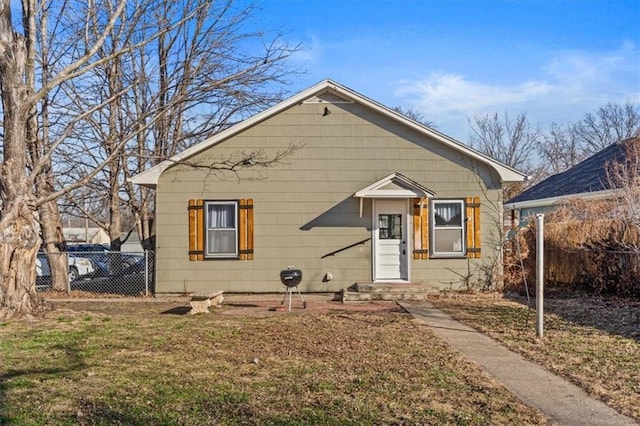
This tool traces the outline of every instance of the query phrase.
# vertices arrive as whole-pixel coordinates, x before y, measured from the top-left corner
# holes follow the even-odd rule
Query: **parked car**
[[[147,292],[153,292],[151,281],[151,275],[147,273],[147,261],[143,256],[137,256],[140,258],[138,262],[128,267],[124,267],[118,272],[114,272],[110,275],[97,275],[85,280],[79,280],[71,284],[72,290],[79,290],[87,292],[132,295],[148,294]]]
[[[95,267],[92,261],[88,258],[69,253],[61,253],[60,255],[67,256],[68,262],[68,271],[69,281],[72,282],[85,277],[92,276],[95,272]],[[36,284],[39,286],[47,286],[51,284],[51,271],[47,254],[43,251],[39,251],[36,260]]]
[[[108,276],[119,273],[136,264],[143,260],[144,256],[140,254],[127,253],[111,251],[109,246],[101,244],[75,244],[67,246],[67,251],[71,253],[79,254],[83,257],[90,258],[95,267],[95,276]]]

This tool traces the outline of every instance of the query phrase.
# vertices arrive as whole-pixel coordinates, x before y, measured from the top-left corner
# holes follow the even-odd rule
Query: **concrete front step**
[[[424,292],[420,293],[406,293],[392,292],[394,293],[377,292],[365,293],[343,290],[340,295],[340,299],[343,303],[348,302],[380,301],[397,301],[401,300],[410,301],[419,301],[424,300],[428,297],[428,293]]]
[[[371,301],[390,301],[401,300],[414,301],[425,300],[429,294],[436,291],[432,288],[418,284],[406,283],[357,283],[349,288],[341,291],[338,299],[344,302]]]
[[[433,290],[419,284],[393,283],[357,283],[347,290],[362,293],[421,293],[432,292]]]

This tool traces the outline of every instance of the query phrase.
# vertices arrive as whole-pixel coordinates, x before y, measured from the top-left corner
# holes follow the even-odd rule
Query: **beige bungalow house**
[[[465,277],[481,281],[488,265],[495,264],[501,238],[502,186],[525,180],[525,175],[441,133],[420,124],[336,82],[325,80],[133,177],[132,182],[156,189],[156,294],[169,294],[222,290],[226,292],[281,292],[280,271],[291,267],[302,270],[301,292],[337,292],[356,283],[419,283],[436,289],[454,287]],[[262,161],[278,157],[283,157],[267,166]],[[221,165],[234,165],[231,170],[219,170]]]

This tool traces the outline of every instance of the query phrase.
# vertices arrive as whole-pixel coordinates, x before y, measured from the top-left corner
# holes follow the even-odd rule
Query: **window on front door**
[[[379,214],[379,239],[402,239],[402,214]]]

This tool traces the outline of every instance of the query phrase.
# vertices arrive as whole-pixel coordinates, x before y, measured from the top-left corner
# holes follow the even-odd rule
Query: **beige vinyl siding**
[[[303,103],[265,121],[188,160],[204,164],[261,148],[267,157],[291,144],[304,144],[303,148],[273,168],[245,170],[236,173],[199,170],[178,164],[162,173],[158,184],[156,225],[157,237],[157,293],[177,293],[218,289],[230,292],[271,292],[282,291],[278,271],[292,265],[303,270],[302,291],[337,291],[354,283],[370,281],[372,276],[371,241],[326,258],[321,256],[371,237],[371,200],[365,200],[361,218],[359,200],[352,197],[355,192],[394,172],[398,172],[436,192],[438,198],[482,197],[483,258],[471,260],[475,263],[487,261],[492,239],[487,233],[492,227],[491,208],[485,208],[487,193],[495,203],[500,195],[498,177],[485,166],[469,161],[458,152],[426,138],[357,104],[331,104]],[[215,200],[254,198],[254,261],[220,260],[190,262],[188,258],[188,199]],[[411,279],[445,287],[456,277],[449,269],[466,273],[467,259],[410,260]],[[334,276],[332,281],[322,282],[326,272]],[[331,115],[322,116],[325,105],[329,107]],[[481,179],[474,171],[479,168]]]

